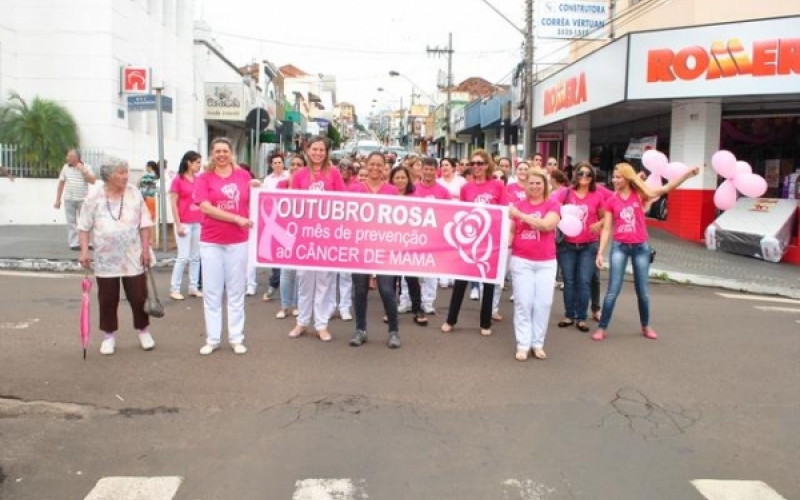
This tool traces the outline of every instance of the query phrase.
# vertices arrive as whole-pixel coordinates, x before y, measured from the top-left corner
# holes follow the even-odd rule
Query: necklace
[[[121,218],[123,209],[124,201],[124,192],[123,190],[119,203],[119,207],[118,212],[116,218],[112,212],[110,202],[108,196],[106,198],[106,206],[110,217],[115,221],[119,221]]]

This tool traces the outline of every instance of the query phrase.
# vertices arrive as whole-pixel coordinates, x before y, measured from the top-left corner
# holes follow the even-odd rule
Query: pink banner
[[[250,261],[262,267],[326,270],[331,271],[390,275],[429,276],[444,276],[467,280],[500,283],[505,275],[508,252],[508,207],[409,197],[311,191],[270,191],[255,188],[251,197],[251,217],[255,222],[256,238],[250,238]]]

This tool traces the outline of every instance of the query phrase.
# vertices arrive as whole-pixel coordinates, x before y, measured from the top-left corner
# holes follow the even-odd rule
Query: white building
[[[196,150],[206,156],[209,139],[224,134],[234,140],[237,155],[242,162],[250,148],[250,135],[244,119],[252,107],[263,103],[263,98],[253,82],[243,78],[234,64],[226,59],[211,37],[207,26],[200,24],[195,37],[194,2],[179,0],[83,0],[77,3],[58,0],[3,0],[0,18],[0,100],[13,90],[27,100],[36,96],[60,102],[70,110],[79,125],[81,148],[129,160],[134,183],[147,160],[158,158],[158,147],[155,111],[131,111],[128,105],[128,96],[122,92],[122,67],[149,67],[152,83],[163,87],[163,95],[171,99],[171,112],[164,114],[164,150],[170,171],[176,171],[181,156],[188,150]],[[0,224],[28,224],[63,223],[63,213],[52,208],[57,183],[55,179],[20,179],[14,183],[0,183]],[[225,87],[241,97],[240,109],[223,116],[211,116],[213,88]]]

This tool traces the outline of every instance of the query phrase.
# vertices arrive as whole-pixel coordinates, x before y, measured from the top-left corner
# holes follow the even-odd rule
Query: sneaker
[[[183,300],[186,298],[179,292],[171,292],[170,294],[170,298],[174,300],[179,301]]]
[[[256,286],[250,285],[248,285],[246,289],[246,295],[249,296],[255,296],[256,294]]]
[[[203,295],[201,291],[197,290],[189,290],[188,295],[192,297],[201,298],[203,297]]]
[[[295,308],[292,311],[292,316],[296,317],[299,316],[299,309]]]
[[[367,332],[363,330],[356,330],[349,342],[349,346],[357,347],[367,342],[368,338],[367,337]]]
[[[479,300],[479,298],[480,294],[478,288],[473,288],[470,293],[470,299],[475,301]]]
[[[432,304],[422,304],[422,309],[425,314],[429,314],[434,315],[436,314],[436,311]]]
[[[398,313],[401,314],[411,312],[412,307],[411,304],[400,304],[398,307]]]
[[[247,353],[248,350],[246,346],[242,343],[233,343],[235,344],[231,344],[231,346],[235,354],[239,355],[243,355]]]
[[[279,319],[285,319],[287,316],[286,310],[284,309],[280,309],[276,314],[276,318]]]
[[[395,349],[400,347],[399,333],[397,332],[390,332],[389,334],[389,338],[387,344],[388,348]]]
[[[205,344],[200,350],[200,354],[206,356],[211,354],[219,348],[219,344]]]
[[[349,311],[350,310],[342,310],[344,311],[340,311],[340,317],[342,321],[352,321],[353,317]]]
[[[141,346],[143,350],[148,351],[152,350],[155,346],[155,342],[152,336],[149,332],[143,332],[139,334],[139,339]]]
[[[115,339],[113,336],[103,340],[100,349],[100,353],[104,355],[113,355],[115,352]]]

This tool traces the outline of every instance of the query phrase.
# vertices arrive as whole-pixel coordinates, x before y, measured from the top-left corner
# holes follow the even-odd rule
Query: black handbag
[[[147,297],[144,306],[144,312],[149,316],[155,318],[160,318],[164,317],[165,313],[163,304],[159,300],[155,283],[151,267],[147,266],[146,271],[148,276]]]

